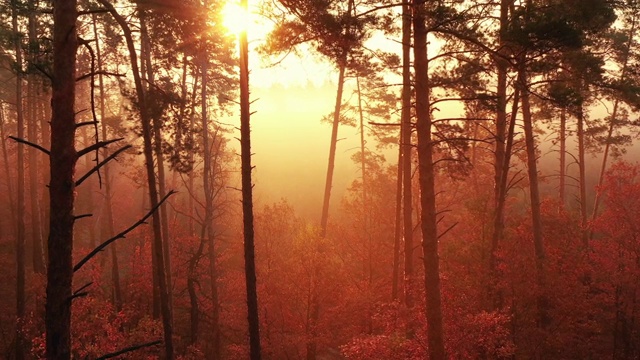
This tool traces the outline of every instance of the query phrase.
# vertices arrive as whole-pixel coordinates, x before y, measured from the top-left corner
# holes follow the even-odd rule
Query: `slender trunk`
[[[20,360],[25,358],[24,350],[26,342],[22,330],[22,326],[25,314],[25,276],[26,256],[25,243],[26,239],[25,232],[24,214],[25,210],[25,198],[24,149],[23,144],[18,144],[17,151],[17,166],[18,170],[17,191],[17,215],[16,256],[17,277],[16,284],[16,302],[17,310],[16,315],[17,319],[16,324],[16,358]],[[23,98],[22,50],[21,37],[19,34],[18,21],[18,5],[17,0],[12,0],[12,25],[15,36],[15,47],[17,68],[16,75],[16,104],[17,126],[17,137],[24,140],[24,117],[22,104]]]
[[[251,178],[252,167],[251,160],[250,117],[249,86],[248,45],[246,29],[239,35],[240,71],[240,98],[241,126],[240,126],[242,190],[243,224],[244,230],[244,248],[246,287],[247,298],[250,348],[250,360],[261,360],[261,351],[259,325],[257,286],[255,259],[254,234],[253,203],[253,186]],[[241,7],[246,11],[248,7],[248,0],[241,0]]]
[[[152,308],[152,315],[154,319],[159,319],[161,315],[161,306],[159,276],[159,266],[157,262],[157,257],[154,255],[152,257]],[[146,43],[146,35],[140,38],[141,55],[140,58],[140,71],[139,75],[143,81],[142,90],[146,94],[148,87],[149,80],[147,78],[147,62],[145,61]],[[140,10],[140,24],[141,29],[145,29],[144,11]],[[156,253],[156,241],[151,242],[151,250],[152,254]],[[147,197],[143,195],[143,211],[145,210]],[[147,184],[145,185],[147,191],[150,195],[151,191]],[[149,112],[149,107],[144,111]],[[140,106],[144,105],[139,101]],[[158,219],[160,219],[160,215],[158,215]],[[155,178],[155,171],[153,177]],[[161,238],[161,235],[157,235]]]
[[[181,90],[180,99],[178,123],[176,127],[175,145],[174,154],[177,158],[179,155],[180,149],[183,145],[183,126],[185,119],[186,106],[187,94],[187,86],[188,64],[187,55],[183,52],[182,59],[182,72],[180,86],[180,92]],[[177,186],[176,176],[177,178],[178,171],[173,171],[173,182],[172,186],[175,187]]]
[[[38,172],[38,153],[35,148],[29,147],[28,151],[30,196],[32,239],[32,254],[33,266],[35,273],[44,274],[46,270],[44,261],[43,250],[42,225],[39,199]],[[31,142],[38,143],[38,113],[37,109],[38,99],[38,83],[36,74],[30,74],[28,77],[28,137]],[[29,40],[29,62],[35,62],[38,42],[36,30],[36,20],[34,3],[30,2],[28,26]]]
[[[411,46],[411,5],[405,4],[402,9],[403,13],[402,18],[402,51],[403,73],[401,121],[402,156],[403,208],[403,228],[404,250],[404,303],[407,309],[412,309],[414,305],[413,293],[414,289],[413,282],[414,273],[413,238],[412,169],[412,134],[411,111],[412,107],[411,102],[411,62],[410,58]],[[413,337],[414,325],[410,320],[407,330],[407,335],[409,338]]]
[[[196,288],[196,283],[198,282],[197,275],[197,266],[204,250],[205,238],[205,232],[206,228],[203,226],[200,236],[200,243],[198,249],[194,255],[190,258],[188,268],[187,289],[189,294],[190,306],[190,344],[196,344],[198,339],[199,326],[200,320],[199,315],[200,313]]]
[[[326,235],[329,211],[331,192],[335,162],[335,156],[337,144],[337,138],[340,119],[341,107],[346,67],[343,61],[339,65],[339,70],[338,85],[335,105],[329,153],[328,165],[326,177],[322,211],[320,226],[320,235],[323,239]]]
[[[113,215],[111,179],[109,166],[104,166],[104,175],[105,197],[104,204],[106,216],[103,219],[103,228],[109,239],[115,234]],[[111,262],[111,272],[113,288],[114,304],[116,311],[120,311],[122,307],[122,294],[120,286],[120,280],[119,267],[117,253],[117,242],[110,244]],[[101,134],[103,139],[107,139],[107,126],[105,122],[105,96],[103,75],[99,72],[98,76],[99,96],[99,113],[101,125]],[[96,55],[97,69],[100,72],[103,68],[99,35],[97,28],[97,22],[96,15],[92,14],[92,20],[93,30],[96,41],[94,46]],[[107,158],[110,154],[106,146],[103,151],[103,158]]]
[[[545,293],[544,260],[545,256],[544,251],[542,225],[540,207],[540,200],[538,178],[536,150],[530,106],[526,71],[520,68],[518,76],[518,86],[520,87],[526,148],[528,173],[530,192],[532,227],[533,238],[536,267],[537,294],[537,308],[538,312],[537,325],[540,329],[546,328],[549,322],[549,318],[547,312],[547,301]]]
[[[8,152],[6,146],[6,141],[0,141],[2,147],[2,151],[4,163],[4,170],[6,175],[7,173],[6,179],[7,183],[6,185],[8,193],[7,192],[7,197],[9,201],[9,208],[11,216],[10,220],[13,225],[12,228],[13,232],[12,235],[16,237],[17,231],[17,218],[15,208],[14,192],[13,183],[10,174],[11,174],[10,170],[9,157]],[[4,111],[4,103],[0,101],[0,138],[6,139],[7,137],[4,125],[5,118]]]
[[[205,54],[202,60],[202,94],[201,98],[203,149],[204,164],[203,179],[203,184],[205,200],[205,211],[204,226],[206,230],[209,253],[209,268],[211,284],[211,293],[212,307],[211,318],[213,331],[210,358],[214,360],[220,359],[221,354],[220,349],[220,334],[218,292],[217,282],[218,278],[216,263],[217,258],[213,228],[213,213],[214,209],[213,198],[213,191],[211,182],[214,178],[214,174],[211,162],[212,157],[211,146],[209,136],[209,127],[207,109],[208,59]],[[207,1],[205,0],[204,6],[207,7]],[[213,140],[215,144],[215,135]]]
[[[194,142],[195,107],[195,98],[198,86],[198,77],[194,75],[194,82],[192,92],[192,104],[189,127],[189,135],[190,143],[193,144]],[[188,201],[188,226],[190,235],[195,235],[194,218],[194,196],[189,196]],[[189,172],[188,187],[193,193],[194,185],[193,167],[192,167]],[[189,152],[188,156],[189,162],[193,166],[194,160],[194,156],[193,152]]]
[[[423,237],[423,260],[425,272],[425,277],[424,281],[425,289],[428,350],[430,359],[446,359],[446,354],[444,344],[440,282],[437,221],[434,166],[433,161],[433,144],[431,140],[432,122],[430,110],[430,88],[428,72],[429,67],[427,53],[427,32],[424,12],[425,0],[415,0],[413,22],[414,36],[414,59],[418,145],[419,179],[421,194],[421,226]]]
[[[51,137],[50,132],[50,123],[52,110],[50,105],[51,93],[50,88],[45,88],[41,94],[40,107],[42,115],[40,118],[40,132],[41,144],[45,149],[50,149],[50,141]],[[49,191],[45,189],[41,193],[41,210],[42,232],[42,237],[43,241],[48,239],[48,228],[50,210],[49,206],[46,205],[50,203]],[[40,165],[41,183],[48,187],[50,180],[50,168],[49,157],[42,156]],[[48,247],[43,242],[43,253],[44,263],[46,264],[48,260]]]
[[[166,194],[165,183],[165,175],[164,156],[162,146],[162,141],[161,130],[162,126],[160,116],[151,116],[153,135],[153,144],[157,167],[158,198],[163,198]],[[161,222],[162,240],[162,247],[164,254],[164,264],[167,282],[170,308],[172,305],[172,275],[170,253],[169,232],[167,208],[164,202],[159,208]],[[152,87],[155,81],[151,58],[151,51],[150,40],[145,21],[145,16],[141,15],[141,29],[143,49],[143,63],[146,63],[147,80]]]
[[[588,240],[589,236],[587,226],[587,215],[586,192],[585,156],[584,113],[582,104],[579,104],[577,111],[577,127],[578,149],[579,182],[580,200],[581,235],[582,245],[586,250],[588,247]]]
[[[92,181],[89,180],[84,183],[82,190],[78,195],[78,199],[83,203],[82,212],[89,214],[93,212],[94,206],[94,186]],[[99,245],[99,241],[96,237],[95,225],[94,221],[86,221],[86,226],[88,227],[89,237],[88,245],[92,248]],[[82,140],[85,146],[92,144],[92,139],[88,132],[88,126],[81,127]],[[88,171],[93,168],[94,164],[90,156],[88,155],[84,157],[84,172]],[[85,89],[80,89],[81,91]]]
[[[75,112],[74,108],[77,38],[76,34],[77,4],[76,0],[59,0],[54,3],[53,14],[54,25],[53,32],[53,80],[50,163],[50,226],[48,244],[48,262],[45,315],[46,341],[46,359],[62,360],[71,358],[70,348],[71,342],[70,334],[72,289],[72,256],[74,216],[73,209],[75,194],[75,185],[74,176],[77,154],[74,147],[75,137]]]
[[[610,149],[611,140],[617,120],[619,108],[619,100],[615,99],[610,121],[605,142],[605,147],[599,175],[598,186],[599,188],[603,185]],[[619,78],[621,80],[625,80],[627,74],[632,46],[634,43],[633,41],[637,25],[637,13],[634,13],[631,22],[631,26],[627,35],[628,40],[625,47],[623,64]],[[596,218],[598,213],[601,196],[599,191],[596,191],[593,210],[591,218],[593,222]],[[592,238],[593,232],[589,232],[589,238]]]
[[[369,292],[372,290],[373,282],[373,252],[371,231],[370,227],[371,221],[371,206],[368,199],[367,192],[368,185],[366,175],[366,164],[364,124],[364,115],[362,105],[361,89],[359,76],[356,76],[357,91],[358,97],[359,126],[360,128],[360,145],[361,155],[360,159],[361,163],[362,191],[362,204],[363,216],[364,232],[367,239],[367,260],[366,265]],[[371,297],[368,302],[368,332],[370,335],[373,331],[373,300]]]
[[[159,202],[155,179],[155,175],[153,163],[153,153],[151,141],[152,132],[151,125],[151,120],[148,114],[148,107],[138,65],[137,55],[135,46],[131,32],[126,21],[107,0],[98,0],[112,15],[118,23],[122,30],[126,41],[129,54],[139,107],[142,126],[143,140],[144,144],[143,149],[149,192],[150,204],[152,208],[157,208]],[[162,245],[161,226],[159,214],[156,210],[152,216],[154,249],[153,253],[157,266],[157,274],[159,287],[160,303],[164,333],[165,357],[168,360],[172,360],[174,355],[172,335],[173,332],[171,318],[171,310],[169,302],[168,288],[164,265],[164,253]]]
[[[566,108],[562,108],[560,115],[560,132],[559,136],[560,148],[560,181],[559,188],[560,206],[564,208],[566,201],[565,194],[566,196]]]
[[[367,193],[366,170],[365,141],[364,130],[364,118],[362,105],[361,92],[360,82],[358,76],[356,76],[357,89],[358,99],[359,121],[360,133],[360,146],[361,154],[360,158],[361,166],[362,188],[362,198],[365,216],[365,220],[364,222],[366,227],[367,219],[366,215],[367,211]]]
[[[402,153],[402,144],[403,142],[402,133],[401,130],[399,135],[398,152],[397,173],[396,182],[396,203],[395,216],[394,237],[393,260],[392,287],[392,292],[391,297],[392,301],[396,301],[398,298],[398,289],[399,287],[398,280],[400,268],[400,248],[402,232],[402,182],[403,178],[402,176],[403,172],[402,161],[403,154]]]
[[[610,140],[612,137],[615,126],[615,122],[618,115],[619,101],[617,98],[614,103],[611,119],[607,132],[607,136],[605,142],[605,146],[603,154],[603,157],[599,173],[598,188],[602,187],[604,180],[610,149]],[[591,220],[594,221],[597,217],[601,195],[599,191],[596,191],[593,211],[592,213]],[[594,235],[590,232],[590,238]]]
[[[504,230],[504,215],[506,204],[506,199],[509,189],[509,178],[510,160],[512,155],[515,135],[515,127],[517,120],[518,107],[520,99],[520,89],[516,87],[513,98],[511,113],[504,154],[501,176],[498,184],[499,190],[496,211],[496,220],[500,218],[500,221],[496,221],[495,226],[502,227],[496,231],[501,236],[497,239],[501,241]],[[501,289],[497,288],[499,273],[499,266],[496,254],[500,241],[492,243],[492,250],[491,259],[492,263],[491,270],[492,282],[490,292],[492,294],[493,308],[498,309],[502,307],[503,295]]]
[[[506,111],[507,103],[507,79],[508,63],[503,58],[496,58],[497,80],[497,99],[495,145],[495,157],[494,162],[495,176],[494,198],[495,202],[494,225],[493,233],[489,258],[489,270],[491,275],[488,292],[490,295],[493,307],[496,308],[500,306],[500,297],[496,288],[498,281],[498,269],[497,252],[504,234],[504,210],[506,198],[506,182],[502,182],[503,174],[508,173],[509,162],[504,160],[507,158],[505,142],[511,139],[505,139],[505,135],[507,123],[507,115]],[[500,45],[501,49],[505,45],[504,34],[507,30],[508,22],[509,0],[501,0],[500,9]],[[508,136],[512,136],[511,132]]]
[[[315,266],[313,270],[313,277],[310,284],[310,287],[307,299],[307,313],[306,334],[308,338],[306,346],[306,360],[316,360],[317,356],[317,342],[315,338],[317,335],[317,323],[319,316],[320,306],[318,296],[319,289],[317,285],[319,272],[318,270],[318,266]]]

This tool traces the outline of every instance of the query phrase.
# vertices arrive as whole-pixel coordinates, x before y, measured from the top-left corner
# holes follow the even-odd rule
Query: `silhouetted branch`
[[[159,201],[157,205],[150,209],[148,213],[138,221],[125,230],[111,238],[105,241],[94,249],[88,254],[79,262],[74,266],[73,270],[74,272],[78,271],[81,267],[93,257],[101,251],[107,246],[117,240],[123,238],[130,232],[139,226],[145,223],[145,222],[170,196],[176,193],[175,191],[171,190]]]
[[[119,138],[115,139],[103,141],[100,141],[86,148],[79,151],[78,152],[78,157],[80,157],[88,153],[107,146],[110,144],[125,139],[123,138]]]
[[[96,75],[104,75],[118,77],[125,77],[125,75],[124,74],[114,73],[106,71],[95,71],[85,74],[81,75],[81,76],[76,78],[77,82],[90,78],[94,77]]]
[[[127,145],[117,150],[117,151],[111,154],[95,166],[83,176],[79,179],[77,180],[75,185],[76,187],[78,186],[85,180],[95,172],[99,170],[99,169],[118,155],[124,151],[132,147],[131,145]]]
[[[368,123],[369,125],[382,126],[392,126],[396,127],[401,125],[401,123],[383,123],[373,122],[369,121]]]
[[[97,124],[97,121],[86,121],[88,122],[84,122],[76,123],[76,128],[83,127],[81,126],[93,125]]]
[[[9,138],[19,143],[25,144],[37,149],[41,151],[47,155],[50,155],[50,151],[39,145],[20,138],[12,136],[9,136]]]
[[[93,214],[89,213],[85,214],[83,214],[75,216],[74,217],[74,221],[80,219],[93,216]]]
[[[78,16],[92,14],[108,13],[110,11],[107,9],[95,9],[91,10],[88,10],[78,11]]]
[[[50,80],[53,81],[53,79],[52,75],[47,72],[45,68],[40,65],[40,64],[35,63],[31,65],[33,66]]]
[[[456,226],[459,224],[456,222],[450,226],[443,232],[439,235],[438,234],[437,239],[441,239],[440,238],[445,235]]]
[[[83,297],[88,295],[88,291],[82,291],[87,288],[93,284],[93,282],[89,282],[81,287],[77,290],[73,292],[72,297],[71,295],[70,300],[73,300],[74,298]]]
[[[129,347],[123,349],[116,352],[110,353],[102,356],[96,359],[96,360],[100,360],[112,358],[126,353],[131,352],[147,347],[149,347],[161,344],[162,342],[161,340],[157,340],[152,342],[136,345]]]

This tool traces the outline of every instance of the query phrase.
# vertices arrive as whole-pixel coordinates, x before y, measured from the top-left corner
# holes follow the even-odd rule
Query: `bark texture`
[[[425,0],[416,0],[414,4],[413,24],[414,34],[414,57],[418,150],[421,215],[421,226],[423,237],[423,260],[425,272],[425,288],[428,352],[431,360],[446,359],[444,343],[440,283],[436,202],[434,165],[433,161],[432,122],[430,110],[430,88],[428,71],[429,67],[427,53],[427,32],[424,12]]]
[[[73,208],[75,197],[75,185],[74,176],[77,154],[74,146],[75,138],[75,77],[76,53],[78,44],[76,32],[77,4],[76,0],[58,0],[54,3],[53,12],[54,25],[53,32],[53,55],[54,59],[52,87],[52,103],[50,167],[50,220],[48,246],[49,259],[48,264],[45,315],[46,339],[46,359],[70,359],[70,326],[72,291],[72,277],[73,273],[72,254],[74,217]]]
[[[247,31],[243,31],[240,35],[239,43],[240,51],[240,94],[241,128],[240,126],[242,191],[243,221],[244,235],[245,276],[247,295],[250,353],[250,360],[261,360],[261,352],[258,307],[257,284],[255,260],[253,204],[253,193],[251,155],[250,122],[249,79]],[[246,10],[248,5],[246,0],[241,0],[241,7]]]

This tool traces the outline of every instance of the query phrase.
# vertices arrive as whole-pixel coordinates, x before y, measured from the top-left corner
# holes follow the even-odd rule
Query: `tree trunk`
[[[152,132],[151,125],[151,120],[148,114],[148,107],[138,65],[137,55],[135,46],[131,32],[125,20],[107,0],[98,0],[106,8],[107,8],[122,29],[128,48],[138,101],[142,125],[143,139],[144,142],[143,151],[145,158],[145,166],[147,174],[147,180],[149,191],[150,204],[152,208],[158,208],[158,193],[156,188],[152,146],[151,141]],[[172,360],[174,355],[172,335],[171,309],[169,303],[168,288],[164,265],[164,253],[162,244],[160,216],[156,210],[152,216],[154,249],[152,250],[157,266],[157,275],[159,287],[160,303],[164,333],[165,357],[168,360]]]
[[[257,286],[255,259],[253,205],[253,186],[251,176],[252,169],[251,160],[250,117],[249,84],[248,47],[247,31],[245,30],[240,33],[239,39],[240,67],[240,97],[241,127],[240,125],[242,193],[244,240],[245,273],[248,314],[250,350],[250,360],[261,360],[261,351],[259,325]],[[241,0],[241,6],[246,12],[248,7],[248,0]]]
[[[207,108],[208,60],[205,51],[202,61],[202,125],[204,169],[203,174],[203,182],[205,201],[205,210],[204,227],[206,231],[209,250],[209,266],[211,285],[211,292],[212,310],[211,317],[213,332],[210,357],[212,360],[216,360],[220,359],[220,335],[218,290],[217,283],[218,277],[216,263],[217,258],[216,253],[215,240],[213,230],[213,210],[214,212],[212,181],[214,177],[214,170],[211,163],[212,155],[211,148],[214,144],[210,144]],[[204,5],[206,9],[207,1],[205,0]],[[215,136],[213,140],[215,142]]]
[[[151,117],[153,134],[153,144],[157,167],[158,198],[162,198],[166,195],[165,182],[165,175],[164,156],[162,148],[161,124],[160,119],[156,116]],[[164,254],[164,265],[166,274],[168,295],[170,307],[172,307],[172,273],[171,269],[169,235],[167,208],[164,202],[159,208],[161,222],[162,240],[162,247]],[[154,74],[152,65],[150,40],[145,21],[144,11],[141,11],[140,22],[141,20],[141,38],[143,51],[141,52],[145,66],[148,83],[152,86],[155,84]]]
[[[589,236],[587,226],[587,214],[586,191],[585,155],[584,114],[583,105],[579,103],[577,110],[577,127],[578,149],[579,182],[580,200],[581,235],[582,245],[587,250]]]
[[[89,180],[84,183],[84,185],[78,193],[78,203],[82,203],[82,209],[83,213],[90,214],[93,212],[94,206],[94,185],[92,181]],[[96,236],[95,221],[86,221],[86,225],[88,228],[89,238],[88,245],[93,248],[99,245],[99,242]],[[90,146],[94,140],[97,141],[97,139],[93,139],[88,133],[88,126],[83,126],[80,130],[82,140],[85,146]],[[84,172],[88,171],[94,167],[94,163],[90,156],[84,156]],[[84,88],[80,88],[80,92],[84,91]],[[89,92],[88,88],[86,91]]]
[[[11,174],[9,161],[9,157],[6,145],[6,141],[1,141],[3,159],[4,161],[4,170],[7,175],[6,178],[7,184],[6,184],[8,192],[7,197],[9,202],[10,220],[12,224],[12,235],[16,236],[17,232],[17,228],[18,224],[15,208],[14,192],[13,183],[10,174]],[[5,129],[5,124],[4,103],[0,101],[0,138],[4,139],[8,138],[7,137]]]
[[[46,358],[54,360],[71,359],[70,349],[71,341],[70,334],[73,266],[72,261],[73,229],[75,218],[73,212],[75,193],[74,175],[77,156],[74,146],[75,140],[75,84],[76,52],[78,44],[76,33],[77,5],[76,0],[59,0],[54,3],[53,12],[54,25],[53,30],[53,70],[50,166],[50,224],[48,244],[48,262],[45,315],[46,341]]]
[[[38,170],[38,154],[35,148],[29,147],[28,151],[31,218],[32,238],[32,256],[34,272],[40,274],[44,274],[46,270],[44,261],[43,250],[42,225],[39,199]],[[28,79],[28,140],[34,143],[39,143],[38,138],[38,88],[39,82],[35,74],[29,74]],[[34,3],[30,2],[28,26],[29,40],[29,61],[34,63],[37,52],[38,41],[36,30],[37,23],[35,13]]]
[[[428,72],[429,67],[427,53],[427,32],[424,13],[425,0],[415,0],[414,7],[413,27],[414,31],[414,59],[418,145],[419,179],[421,195],[421,226],[423,237],[423,260],[425,272],[425,289],[428,350],[430,360],[446,359],[444,341],[440,284],[437,220],[436,206],[435,179],[433,159],[433,143],[431,139],[432,122],[430,110],[430,88]]]
[[[615,99],[614,104],[605,142],[605,147],[599,175],[598,186],[600,188],[603,184],[611,145],[610,143],[616,123],[619,109],[619,100]],[[632,46],[634,44],[633,40],[637,26],[637,17],[638,13],[634,13],[631,22],[631,26],[627,35],[628,40],[625,47],[623,63],[619,78],[619,80],[624,81],[627,74]],[[593,222],[596,218],[598,213],[600,200],[600,193],[596,191],[593,210],[591,218]],[[593,236],[592,232],[589,233],[589,239]]]
[[[51,90],[45,89],[43,95],[42,93],[43,98],[40,105],[42,113],[40,128],[42,142],[41,145],[46,149],[50,149],[50,142],[51,138],[50,131],[50,123],[52,110],[50,104],[51,94]],[[49,191],[45,189],[41,193],[41,205],[42,235],[43,241],[48,238],[48,228],[50,210],[49,206],[46,205],[50,203]],[[46,186],[50,183],[50,161],[49,157],[42,156],[41,166],[40,170],[42,180],[40,182]],[[43,256],[45,265],[48,261],[48,247],[43,242]]]
[[[200,319],[199,316],[200,313],[196,289],[197,277],[197,266],[204,249],[206,228],[203,226],[200,237],[200,243],[198,249],[194,255],[190,258],[188,268],[187,289],[189,294],[190,306],[190,344],[196,344],[198,337]]]
[[[402,182],[403,178],[402,176],[403,172],[402,161],[403,156],[402,145],[403,143],[402,132],[400,129],[398,148],[397,176],[396,179],[396,205],[395,216],[394,237],[393,260],[392,289],[391,300],[395,302],[398,298],[398,289],[399,287],[398,280],[400,269],[400,250],[402,231]]]
[[[520,68],[518,76],[518,86],[520,87],[526,148],[528,173],[530,192],[532,227],[533,238],[536,267],[537,294],[537,308],[538,312],[537,325],[540,329],[546,328],[549,322],[549,318],[547,312],[547,301],[545,293],[544,260],[545,256],[544,252],[539,190],[537,164],[536,148],[530,106],[526,71]]]
[[[25,232],[24,214],[25,210],[25,198],[24,149],[23,144],[18,144],[17,153],[17,166],[18,170],[17,189],[17,221],[16,248],[16,310],[17,308],[16,317],[16,358],[20,360],[25,358],[24,350],[26,342],[23,335],[22,328],[25,312],[25,276],[26,256],[25,243],[26,239]],[[22,104],[23,98],[22,49],[21,38],[18,25],[18,4],[17,0],[12,0],[12,25],[15,36],[15,47],[17,68],[16,75],[16,104],[17,126],[17,137],[24,140],[24,117]]]
[[[497,288],[499,273],[499,266],[496,254],[499,244],[499,242],[502,238],[504,230],[504,214],[507,194],[509,190],[509,177],[510,161],[513,150],[514,139],[515,135],[515,127],[517,119],[518,107],[520,99],[520,89],[516,87],[513,98],[510,121],[506,139],[506,143],[501,174],[498,185],[499,189],[498,197],[496,205],[496,222],[494,225],[502,228],[495,230],[492,244],[491,261],[491,272],[492,280],[490,292],[492,294],[493,308],[498,310],[502,305],[502,299],[503,295],[501,289]],[[495,237],[496,233],[500,236]]]
[[[190,195],[188,199],[188,226],[190,235],[195,235],[194,216],[194,196]],[[195,100],[192,103],[189,128],[190,129],[189,133],[190,143],[194,144],[194,130],[193,132],[195,121]],[[189,173],[188,186],[193,192],[194,186],[194,182],[193,169],[192,167]],[[197,91],[198,83],[198,77],[194,75],[194,82],[192,92],[192,99],[195,99]],[[189,152],[188,156],[190,164],[194,164],[194,156],[193,152]]]
[[[411,112],[411,61],[410,57],[411,49],[411,14],[412,10],[410,4],[404,4],[402,11],[402,43],[403,81],[401,97],[402,98],[401,121],[402,156],[403,206],[403,228],[404,250],[404,303],[407,309],[412,309],[414,305],[413,294],[414,289],[413,282],[414,273],[413,238],[412,173],[412,142],[411,137],[412,133]],[[407,332],[409,338],[413,337],[414,327],[412,321],[409,321]]]
[[[560,204],[561,208],[564,208],[566,201],[566,140],[566,108],[562,107],[560,115],[560,132],[559,136],[560,148],[560,171],[559,192]]]
[[[340,120],[341,106],[346,66],[343,62],[339,66],[339,70],[338,85],[334,113],[330,146],[327,172],[326,177],[322,211],[320,226],[320,235],[323,239],[326,235],[328,219],[333,176],[335,164],[335,156],[337,144],[337,137]]]
[[[507,115],[506,111],[507,103],[507,80],[508,62],[504,59],[498,57],[495,59],[497,74],[497,105],[495,129],[494,177],[495,181],[494,194],[495,207],[494,220],[494,226],[489,259],[490,282],[488,292],[493,303],[493,308],[499,307],[501,302],[495,288],[498,282],[498,268],[497,253],[499,246],[504,234],[504,210],[506,198],[506,190],[507,182],[502,183],[503,173],[507,173],[509,165],[505,160],[506,156],[506,141],[505,137],[507,122]],[[501,0],[500,9],[500,27],[499,40],[501,49],[505,44],[504,34],[507,30],[508,22],[509,0]]]
[[[108,238],[112,238],[115,233],[113,215],[111,183],[111,179],[109,167],[105,165],[104,170],[104,175],[105,197],[104,204],[106,216],[103,219],[103,227]],[[113,291],[113,300],[116,311],[120,311],[122,307],[122,294],[120,286],[120,280],[119,267],[117,253],[117,242],[113,242],[110,246],[111,264],[111,271]],[[98,77],[98,82],[100,95],[99,98],[99,113],[101,125],[101,134],[103,139],[107,139],[107,126],[105,122],[105,96],[103,75],[99,72]],[[102,71],[103,67],[99,35],[97,28],[97,22],[96,15],[92,14],[92,20],[93,30],[96,41],[94,46],[96,55],[97,71]],[[103,158],[107,158],[110,154],[106,146],[103,151]]]

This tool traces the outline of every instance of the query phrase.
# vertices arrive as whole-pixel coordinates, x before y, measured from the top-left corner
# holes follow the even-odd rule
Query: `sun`
[[[230,32],[236,34],[247,31],[249,22],[251,17],[249,12],[241,6],[238,1],[227,1],[222,11],[223,19],[223,26]]]
[[[248,4],[247,9],[241,6],[240,0],[227,0],[222,12],[223,19],[222,24],[230,33],[237,34],[246,32],[250,41],[264,36],[272,30],[273,25],[262,16],[259,15],[259,2],[262,0],[248,0]]]

